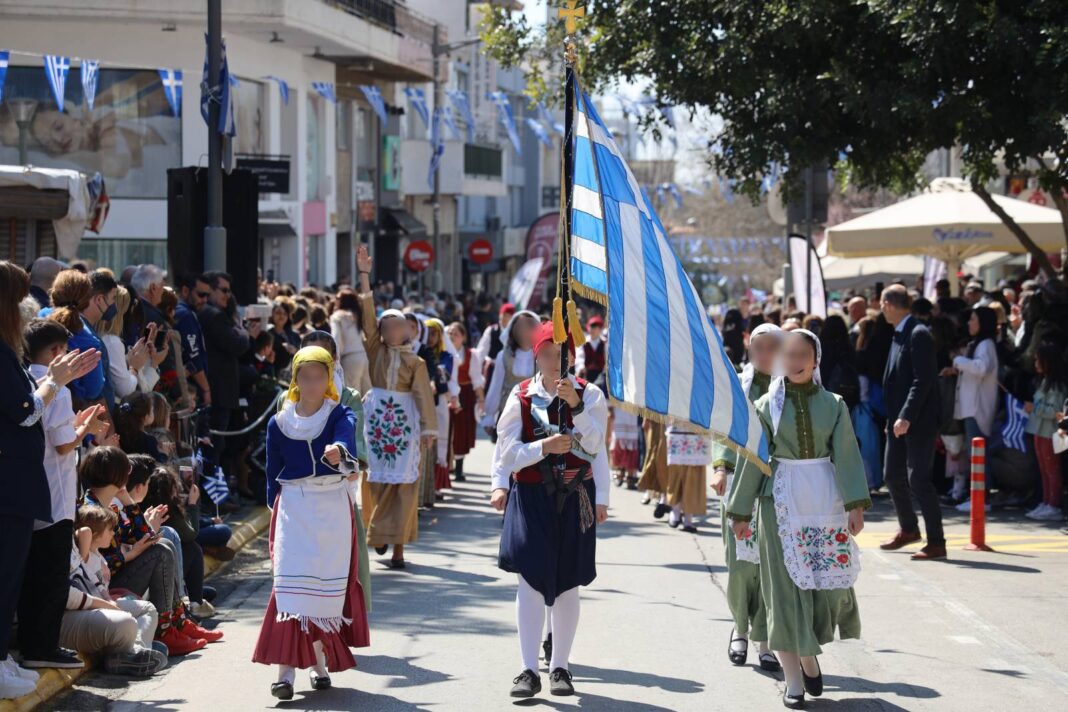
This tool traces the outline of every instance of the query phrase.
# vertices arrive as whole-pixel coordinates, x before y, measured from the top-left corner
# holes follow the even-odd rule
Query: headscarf
[[[782,372],[782,366],[781,361],[777,368],[778,373],[773,379],[769,390],[770,396],[770,405],[773,435],[777,433],[785,405],[786,389],[786,376]],[[813,332],[805,329],[796,329],[791,333],[806,336],[809,343],[813,344],[815,352],[815,367],[813,371],[813,382],[822,387],[822,381],[819,368],[822,358],[822,348],[819,340]]]
[[[320,346],[306,346],[297,351],[291,362],[291,369],[292,373],[290,385],[287,395],[287,400],[294,403],[299,402],[300,392],[297,383],[297,376],[301,367],[308,363],[318,363],[325,366],[329,375],[329,380],[325,397],[330,400],[339,401],[340,397],[334,379],[334,361],[329,352]]]
[[[510,333],[513,326],[521,316],[528,316],[535,321],[535,330],[540,320],[539,316],[532,311],[526,310],[516,312],[505,328],[501,330],[500,341],[505,348],[508,348],[509,344]]]
[[[408,341],[398,346],[391,346],[382,342],[389,356],[389,362],[387,367],[386,390],[395,390],[397,380],[402,360],[402,353],[412,351],[411,345]],[[380,329],[383,321],[388,318],[398,318],[405,322],[406,329],[407,327],[407,320],[404,314],[400,310],[391,308],[383,311],[378,321]]]
[[[432,330],[436,332],[438,336],[438,343],[433,349],[436,356],[440,357],[442,352],[446,350],[444,328],[443,322],[439,319],[432,317],[424,320],[423,323],[428,332]],[[426,338],[425,342],[429,343],[429,338]]]
[[[765,322],[757,326],[750,335],[749,340],[750,345],[758,338],[763,336],[770,335],[775,336],[777,340],[781,342],[785,334],[780,327],[769,322]],[[751,386],[755,377],[755,368],[751,362],[747,362],[743,368],[740,378],[743,391],[748,395]]]

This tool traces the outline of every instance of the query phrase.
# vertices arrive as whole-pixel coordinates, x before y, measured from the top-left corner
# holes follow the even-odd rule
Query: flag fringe
[[[728,437],[717,431],[697,426],[687,420],[688,425],[703,434],[709,435],[718,443],[729,449],[740,457],[756,467],[766,476],[770,476],[772,472],[770,465],[762,461],[756,454],[732,441]],[[672,416],[619,400],[608,396],[611,407],[617,407],[626,412],[670,426],[674,420]]]
[[[607,308],[608,304],[607,296],[600,292],[589,288],[577,281],[570,281],[571,289],[579,296],[583,298],[597,303]]]

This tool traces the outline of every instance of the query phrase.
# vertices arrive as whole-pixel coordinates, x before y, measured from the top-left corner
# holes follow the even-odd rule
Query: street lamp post
[[[222,217],[223,190],[222,181],[222,136],[218,130],[219,113],[221,109],[219,101],[209,101],[208,114],[208,161],[207,184],[207,218],[203,236],[204,270],[226,270],[226,244],[227,236]],[[222,59],[221,0],[207,0],[208,56],[208,88],[211,89],[218,80]]]
[[[28,145],[29,129],[38,104],[37,100],[26,98],[16,98],[8,102],[19,133],[19,165],[28,166]]]

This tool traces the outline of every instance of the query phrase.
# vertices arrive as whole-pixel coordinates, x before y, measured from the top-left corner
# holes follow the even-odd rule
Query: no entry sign
[[[410,243],[406,249],[403,258],[404,263],[407,268],[414,272],[422,272],[427,270],[433,261],[434,257],[434,250],[430,243],[424,240],[419,240]]]
[[[476,239],[469,244],[467,251],[469,260],[475,264],[480,265],[486,264],[493,260],[494,256],[494,251],[492,243],[485,239]]]

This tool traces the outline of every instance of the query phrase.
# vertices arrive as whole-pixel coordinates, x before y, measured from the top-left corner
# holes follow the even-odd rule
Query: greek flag
[[[182,89],[182,70],[162,69],[158,71],[164,90],[167,99],[174,117],[179,117],[181,113]]]
[[[489,92],[487,96],[497,107],[499,120],[504,127],[511,142],[517,153],[521,155],[521,150],[520,139],[516,125],[510,101],[507,94],[501,90],[496,92]]]
[[[677,208],[681,208],[683,205],[683,199],[678,187],[675,183],[667,183],[666,188],[669,194],[675,202]]]
[[[1006,446],[1027,453],[1025,433],[1025,429],[1029,416],[1025,410],[1023,403],[1007,392],[1005,396],[1006,412],[1006,420],[1002,428],[1001,434]]]
[[[289,89],[288,84],[285,80],[273,75],[268,75],[264,78],[272,80],[277,83],[281,99],[284,105],[288,105],[289,95]]]
[[[371,85],[361,85],[360,88],[368,102],[383,124],[387,122],[387,116],[385,104],[380,90],[377,86]]]
[[[80,67],[80,72],[84,98],[89,110],[93,111],[99,71],[99,61],[89,60],[82,60]]]
[[[609,318],[607,372],[608,392],[613,400],[627,404],[652,417],[691,425],[714,434],[744,457],[766,469],[768,448],[762,427],[692,283],[669,244],[663,227],[587,94],[577,97],[574,132],[575,142],[570,245],[570,269],[578,293],[607,305]]]
[[[71,64],[70,58],[56,55],[44,55],[45,72],[59,111],[64,112],[65,85]]]
[[[9,51],[5,50],[0,50],[0,100],[3,100],[3,89],[9,63]]]
[[[551,112],[545,107],[543,103],[539,102],[537,105],[538,110],[541,120],[555,132],[562,137],[565,135],[565,131],[563,123],[555,120]]]
[[[332,103],[337,104],[337,99],[334,84],[329,82],[313,82],[312,85],[313,89],[323,98]]]
[[[211,128],[209,121],[209,106],[211,101],[219,102],[220,108],[216,130],[220,133],[232,137],[236,135],[236,123],[234,101],[226,51],[225,41],[221,39],[221,63],[218,77],[209,78],[208,45],[210,40],[205,32],[205,39],[206,47],[201,86],[201,114],[206,124]]]
[[[204,490],[208,495],[214,504],[219,505],[226,501],[229,497],[230,493],[225,475],[221,467],[216,466],[213,475],[205,474],[202,479],[202,485]]]
[[[453,114],[452,104],[447,103],[443,105],[442,118],[444,124],[449,130],[454,140],[460,140],[462,136],[455,122],[455,118]]]
[[[552,140],[548,132],[540,121],[532,117],[529,117],[525,119],[527,124],[539,141],[548,147],[552,148]]]
[[[433,189],[434,181],[434,177],[439,168],[441,159],[445,149],[444,140],[441,129],[442,119],[442,107],[436,107],[434,113],[430,137],[431,153],[428,174],[428,186]]]
[[[424,90],[420,88],[408,87],[403,90],[408,100],[410,106],[419,116],[426,127],[430,129],[430,118]]]
[[[467,142],[472,144],[475,140],[476,125],[467,94],[462,91],[448,91],[447,95],[452,105],[456,107],[464,121],[467,135]]]

